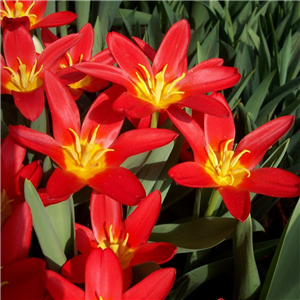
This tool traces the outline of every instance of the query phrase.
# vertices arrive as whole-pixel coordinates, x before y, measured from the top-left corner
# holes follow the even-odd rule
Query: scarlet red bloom
[[[132,130],[121,135],[117,138],[124,120],[124,116],[112,110],[112,103],[123,91],[118,87],[113,87],[101,94],[91,107],[86,115],[81,128],[79,112],[77,106],[68,90],[53,73],[46,71],[45,78],[45,84],[48,101],[52,116],[54,139],[48,135],[20,126],[10,126],[10,131],[14,138],[24,146],[47,155],[53,159],[59,167],[54,172],[49,179],[47,185],[47,193],[50,198],[67,198],[73,193],[87,185],[127,205],[136,205],[145,195],[144,188],[138,179],[128,170],[119,166],[129,157],[142,152],[151,150],[164,145],[175,139],[177,134],[169,130],[147,129]]]
[[[33,1],[6,1],[2,0],[0,4],[1,14],[1,26],[3,30],[11,22],[23,24],[28,30],[32,30],[36,28],[47,27],[56,27],[68,24],[75,20],[77,16],[75,13],[67,11],[52,13],[45,17],[44,16],[47,4],[47,1],[39,1],[41,0]]]
[[[186,106],[196,110],[218,116],[228,117],[228,111],[223,105],[204,93],[225,89],[234,85],[240,80],[240,75],[236,68],[222,67],[223,59],[212,59],[201,63],[187,72],[187,53],[190,37],[190,29],[187,20],[181,20],[173,25],[166,34],[156,54],[148,50],[144,47],[153,59],[153,64],[151,66],[146,55],[141,50],[141,49],[124,36],[116,32],[108,33],[107,38],[108,47],[119,66],[118,68],[111,66],[102,66],[98,64],[83,63],[75,67],[87,74],[112,81],[122,85],[128,90],[115,101],[113,108],[117,110],[125,113],[130,117],[139,119],[149,115],[157,111],[161,112],[168,111],[170,114],[169,107],[174,105],[179,106]]]
[[[84,91],[93,92],[99,91],[108,86],[109,82],[105,80],[93,77],[88,75],[84,76],[80,71],[75,70],[72,66],[82,62],[95,62],[103,64],[111,65],[116,62],[107,48],[92,57],[92,52],[94,41],[94,32],[92,26],[88,23],[81,28],[78,33],[82,34],[82,39],[67,52],[60,62],[58,68],[57,75],[67,86],[76,101]],[[43,44],[47,47],[59,39],[47,28],[43,28],[41,33]]]
[[[84,274],[85,264],[89,254],[95,249],[100,248],[104,249],[109,248],[113,250],[119,259],[122,268],[124,272],[125,288],[131,284],[131,267],[138,264],[150,261],[154,261],[160,264],[170,260],[174,255],[176,251],[176,247],[171,244],[162,242],[156,243],[147,243],[152,230],[159,216],[161,205],[161,196],[159,191],[155,191],[142,200],[132,214],[123,222],[122,204],[104,195],[94,191],[92,195],[90,205],[92,226],[93,230],[81,225],[76,224],[76,237],[78,250],[83,253],[69,260],[62,268],[62,274],[71,281],[78,283],[84,283]]]
[[[24,180],[29,179],[36,188],[39,184],[42,176],[42,169],[38,161],[35,161],[25,166],[23,164],[26,152],[26,149],[18,145],[10,134],[1,142],[1,225],[11,215],[16,206],[24,201]]]
[[[45,100],[44,93],[44,71],[48,69],[56,71],[59,62],[61,58],[66,52],[70,48],[81,39],[81,34],[73,34],[65,37],[54,43],[42,52],[41,55],[37,56],[32,38],[29,32],[22,24],[12,23],[5,29],[3,37],[3,46],[5,61],[1,54],[1,94],[13,94],[15,104],[23,115],[30,120],[33,121],[39,117],[44,107]]]
[[[25,202],[18,205],[11,216],[4,225],[1,231],[1,295],[2,299],[12,299],[16,300],[29,299],[42,299],[46,290],[43,278],[45,274],[45,270],[46,264],[44,260],[36,258],[27,258],[30,246],[32,229],[32,219],[30,209],[27,203]]]
[[[227,119],[214,117],[209,115],[204,115],[204,130],[195,121],[181,110],[174,107],[172,109],[172,119],[174,123],[184,135],[192,147],[194,155],[194,162],[187,162],[177,165],[170,169],[169,174],[176,182],[184,186],[200,188],[205,187],[212,188],[216,188],[220,193],[226,206],[231,214],[240,221],[245,221],[250,212],[250,192],[261,194],[274,197],[295,197],[300,195],[300,178],[293,174],[284,170],[273,168],[260,168],[254,169],[264,156],[267,150],[287,132],[291,127],[294,121],[294,116],[285,116],[271,121],[253,131],[241,140],[235,150],[233,150],[233,143],[235,136],[235,131],[234,122],[232,116]],[[214,97],[225,104],[227,102],[221,94],[214,94]]]
[[[118,258],[111,249],[97,249],[90,254],[87,260],[85,272],[85,292],[62,277],[53,271],[47,271],[47,280],[46,285],[49,292],[53,299],[70,300],[123,300],[121,299],[134,300],[149,299],[162,300],[166,297],[171,289],[175,279],[175,269],[171,268],[167,268],[156,271],[152,273],[140,282],[124,293],[123,292],[123,281],[122,270]]]

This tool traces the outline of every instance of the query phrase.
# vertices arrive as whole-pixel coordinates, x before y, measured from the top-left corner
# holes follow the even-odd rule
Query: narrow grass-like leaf
[[[103,33],[102,35],[100,20],[98,16],[97,18],[94,27],[94,39],[93,52],[93,56],[100,52],[101,50],[105,49],[105,39]]]
[[[284,83],[285,84],[287,76],[287,72],[291,56],[291,30],[285,40],[283,47],[279,53],[281,62],[280,67],[280,72],[279,77],[280,81],[280,85],[281,87]]]
[[[29,180],[25,179],[24,188],[25,199],[28,203],[30,207],[33,221],[33,227],[35,231],[41,248],[46,260],[49,269],[59,272],[60,268],[67,260],[58,238],[56,234],[46,210],[36,190],[32,184]]]
[[[206,55],[207,59],[219,57],[219,22],[217,22],[217,24],[215,26],[209,34],[205,39],[201,46],[202,46],[203,50]]]
[[[210,217],[208,218],[199,218],[186,223],[166,224],[155,226],[151,234],[150,239],[152,241],[159,242],[164,241],[176,245],[178,248],[177,253],[181,253],[192,252],[196,250],[205,250],[213,247],[225,240],[233,231],[237,222],[234,218],[226,218]]]
[[[271,83],[276,71],[274,71],[268,75],[261,83],[259,86],[246,103],[245,108],[247,111],[252,113],[253,118],[254,122],[256,120],[259,113],[259,111],[267,94]]]
[[[120,10],[119,12],[122,18],[123,22],[122,28],[121,29],[121,33],[125,36],[129,38],[133,35],[133,23],[132,23],[134,19],[135,11],[133,9],[129,15],[125,16],[124,16]]]
[[[132,10],[130,9],[119,8],[113,21],[112,27],[118,27],[122,26],[123,22],[123,19],[121,15],[122,13],[123,17],[127,17],[130,13],[131,15]],[[134,21],[134,23],[138,21],[141,26],[145,26],[148,25],[151,18],[151,14],[149,13],[138,11],[136,11],[134,17],[133,23]]]
[[[164,8],[171,26],[178,21],[178,20],[174,12],[170,6],[167,2],[168,1],[162,1],[162,4]]]
[[[284,299],[298,299],[300,292],[300,288],[299,284],[300,280],[300,275],[298,267],[300,262],[299,260],[300,246],[299,242],[300,214],[300,202],[299,200],[290,219],[282,235],[274,256],[265,281],[260,296],[259,300]],[[282,278],[285,279],[286,284],[282,285]]]
[[[234,282],[233,299],[240,300],[246,300],[256,299],[259,294],[260,288],[260,280],[254,256],[252,238],[252,227],[251,216],[249,216],[244,223],[240,222],[237,225],[233,237],[234,261]]]
[[[155,7],[150,20],[149,25],[147,29],[148,43],[154,50],[157,50],[159,47],[161,43],[162,39],[161,28],[160,24],[160,20],[158,12],[157,7]]]

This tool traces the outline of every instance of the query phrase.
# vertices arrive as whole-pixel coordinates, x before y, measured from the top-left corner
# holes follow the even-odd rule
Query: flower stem
[[[216,205],[218,201],[219,192],[216,190],[214,190],[211,197],[209,204],[205,212],[204,217],[209,217],[213,215],[215,208]]]
[[[157,128],[158,120],[159,116],[159,112],[157,111],[153,113],[151,117],[151,122],[150,127],[153,128]]]

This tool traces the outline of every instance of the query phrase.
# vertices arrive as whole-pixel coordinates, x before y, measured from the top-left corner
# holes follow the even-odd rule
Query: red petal
[[[112,225],[112,230],[113,236],[117,236],[121,237],[124,233],[122,204],[105,195],[102,194],[94,190],[91,197],[90,207],[91,217],[92,226],[94,234],[96,238],[99,243],[110,238],[108,235],[110,226]]]
[[[152,150],[165,145],[169,143],[175,139],[179,135],[171,130],[164,129],[150,128],[145,128],[141,129],[137,129],[125,132],[119,136],[116,140],[109,148],[116,150],[107,154],[107,164],[120,164],[124,161],[129,157],[140,153]]]
[[[76,19],[77,17],[78,16],[74,13],[69,11],[61,11],[63,12],[59,12],[53,13],[43,18],[36,23],[32,25],[30,29],[32,30],[37,28],[48,27],[56,27],[65,25],[70,23]]]
[[[56,70],[62,57],[64,56],[67,51],[68,50],[72,47],[82,38],[82,34],[70,34],[56,41],[43,50],[41,54],[38,58],[38,60],[36,69],[39,70],[39,68],[43,65],[42,73],[45,70],[50,70],[54,72],[56,72]]]
[[[133,266],[142,263],[152,261],[156,262],[160,264],[164,263],[170,260],[175,254],[177,250],[177,247],[169,243],[162,242],[159,242],[155,243],[148,243],[141,245],[134,250],[134,255],[130,263]]]
[[[238,72],[238,69],[231,67],[216,66],[216,67],[203,68],[194,70],[189,72],[177,85],[180,90],[189,92],[190,94],[194,94],[212,92],[218,91],[234,86],[239,81],[241,76]]]
[[[41,33],[41,35],[42,41],[45,47],[47,47],[51,44],[59,39],[54,33],[47,28],[42,28]]]
[[[48,1],[36,1],[32,8],[31,8],[30,12],[31,14],[35,14],[37,16],[37,20],[40,20],[44,15],[46,10],[47,2]],[[33,1],[28,1],[29,2],[25,4],[29,7],[32,2]],[[26,1],[22,1],[25,3]]]
[[[86,268],[86,283],[85,287],[86,293],[86,299],[93,299],[102,297],[104,299],[122,299],[123,285],[123,280],[121,267],[118,258],[112,250],[108,249],[103,250],[99,249],[93,251],[88,258]]]
[[[223,64],[224,60],[220,58],[213,58],[201,62],[191,69],[188,71],[190,72],[188,73],[197,71],[201,69],[213,67],[220,66],[224,65]]]
[[[22,115],[23,115],[28,119],[32,121],[34,121],[39,117],[42,112],[45,105],[44,88],[45,87],[41,86],[31,91],[25,92],[20,92],[12,91],[12,94],[14,98],[14,102],[17,107],[20,111]]]
[[[85,62],[72,66],[76,69],[84,73],[85,74],[98,78],[107,80],[121,85],[129,89],[135,90],[132,83],[129,79],[126,73],[121,69],[114,66],[106,65],[101,63],[93,62]]]
[[[34,300],[38,300],[43,299],[44,294],[46,293],[46,289],[44,280],[45,274],[45,269],[46,265],[44,260],[37,258],[31,258],[18,261],[6,267],[1,270],[1,282],[8,281],[8,284],[4,284],[1,288],[1,299],[22,300],[27,299]]]
[[[251,204],[249,192],[245,189],[240,188],[240,186],[237,188],[233,186],[223,186],[218,189],[228,210],[231,214],[234,217],[238,220],[242,222],[246,220],[250,213]]]
[[[16,126],[9,125],[9,131],[15,140],[23,146],[44,154],[50,156],[54,161],[60,165],[64,165],[64,158],[61,146],[51,137],[48,135],[25,127],[20,125]]]
[[[67,261],[63,266],[61,270],[61,273],[67,280],[78,284],[85,283],[85,272],[86,264],[88,257],[89,254],[80,254],[76,256]]]
[[[1,265],[6,266],[16,261],[27,258],[30,246],[31,241],[32,227],[32,220],[30,208],[26,202],[24,202],[16,207],[13,213],[8,219],[3,227],[1,231],[1,239],[2,243],[1,252]]]
[[[168,173],[171,178],[176,182],[181,185],[194,188],[204,188],[217,187],[218,185],[200,164],[193,162],[185,162],[177,165],[171,168]]]
[[[261,126],[249,134],[241,140],[237,147],[235,151],[235,156],[237,155],[245,149],[250,151],[250,153],[247,153],[242,156],[239,161],[241,165],[242,165],[248,169],[254,168],[261,160],[265,154],[268,149],[274,144],[292,127],[295,117],[293,116],[284,116],[271,121]]]
[[[47,289],[53,298],[53,299],[70,300],[70,299],[75,300],[81,300],[85,299],[85,294],[83,290],[74,285],[64,278],[55,272],[48,270],[46,272],[47,276],[46,283]]]
[[[94,33],[92,25],[89,23],[87,23],[77,32],[83,34],[82,38],[75,46],[70,49],[69,53],[72,58],[75,62],[79,61],[79,60],[82,54],[82,61],[89,61],[92,55],[93,46],[94,40]]]
[[[135,210],[130,214],[128,218],[124,221],[125,231],[129,233],[128,244],[130,248],[135,249],[140,245],[148,242],[148,240],[153,228],[157,221],[160,212],[161,204],[161,196],[160,191],[154,191],[141,201]]]
[[[117,137],[120,131],[124,121],[124,115],[117,112],[112,109],[113,101],[125,90],[121,87],[117,86],[113,86],[99,95],[90,108],[86,116],[82,125],[81,136],[82,140],[89,140],[95,129],[100,123],[100,126],[97,132],[95,143],[101,145],[101,147],[105,149],[108,148]]]
[[[109,65],[113,65],[115,62],[115,60],[108,48],[107,48],[93,56],[92,59],[93,62],[105,64]]]
[[[292,197],[298,197],[300,194],[300,178],[294,174],[290,172],[281,169],[273,168],[261,168],[259,169],[251,170],[251,174],[250,177],[244,177],[242,182],[238,186],[239,188],[246,189],[250,192],[261,194],[273,197],[281,197],[285,198]]]
[[[123,299],[131,300],[134,299],[149,299],[162,300],[166,298],[172,287],[175,280],[176,270],[172,268],[165,268],[152,273],[140,282],[124,293],[122,300]]]
[[[159,110],[158,108],[149,102],[143,100],[139,98],[128,92],[125,92],[114,102],[113,109],[125,114],[132,118],[136,118],[138,119],[146,117]]]
[[[50,177],[48,181],[46,189],[47,189],[47,194],[48,194],[50,198],[60,198],[65,197],[65,199],[69,198],[71,194],[72,194],[84,187],[87,183],[85,181],[78,177],[73,173],[63,170],[57,167]],[[63,182],[64,184],[61,183]]]
[[[26,148],[22,147],[16,143],[16,142],[11,135],[12,134],[8,134],[6,138],[2,140],[1,147],[1,183],[2,189],[6,189],[6,187],[8,183],[23,166],[23,161],[25,157],[26,153]]]
[[[17,56],[27,67],[27,71],[30,71],[34,63],[36,58],[36,54],[33,41],[31,36],[29,32],[22,24],[16,23],[10,23],[5,29],[3,36],[3,50],[7,65],[9,67],[16,71],[19,70],[19,61],[17,60]]]
[[[141,69],[140,64],[146,67],[151,77],[153,77],[152,69],[148,60],[144,53],[132,42],[124,36],[116,32],[112,32],[107,34],[107,43],[108,47],[115,59],[121,69],[123,69],[134,82],[138,80],[137,77],[136,72]]]
[[[227,141],[235,138],[235,126],[232,114],[230,108],[227,103],[226,100],[221,93],[215,93],[211,95],[211,98],[215,98],[216,102],[223,104],[227,109],[229,114],[229,118],[221,118],[206,114],[204,118],[204,123],[206,142],[211,146],[214,151],[221,151],[220,146],[223,141]],[[231,150],[233,143],[229,144],[232,146],[227,149]]]
[[[132,37],[132,38],[142,51],[146,54],[149,59],[153,62],[155,55],[156,55],[156,51],[149,45],[142,40],[137,37]]]
[[[92,178],[88,179],[88,183],[91,187],[104,194],[123,204],[131,206],[137,205],[141,199],[145,197],[145,191],[142,185],[136,176],[128,170],[119,166],[114,168],[107,168],[102,172],[97,174]]]
[[[162,71],[166,64],[168,66],[166,70],[165,77],[166,82],[172,81],[176,78],[181,76],[186,70],[184,70],[183,65],[185,65],[185,61],[187,54],[188,47],[190,39],[190,28],[187,20],[184,19],[174,24],[170,29],[169,29],[164,38],[155,56],[153,63],[153,73],[156,74],[161,71]],[[169,46],[172,45],[172,47]]]
[[[174,124],[180,131],[184,135],[194,152],[195,162],[205,164],[208,158],[206,151],[204,147],[204,136],[203,131],[194,119],[193,119],[184,111],[178,107],[174,106],[170,106],[167,111],[170,118]]]
[[[76,236],[76,240],[77,246],[78,251],[84,254],[89,254],[93,249],[93,245],[96,245],[95,237],[93,231],[87,227],[84,226],[77,223],[75,223]]]
[[[46,70],[45,73],[45,87],[48,101],[50,109],[53,122],[53,134],[55,139],[59,144],[64,145],[70,145],[74,143],[74,135],[70,132],[70,128],[80,135],[80,120],[79,111],[76,104],[66,86],[64,86],[56,75],[51,72]]]

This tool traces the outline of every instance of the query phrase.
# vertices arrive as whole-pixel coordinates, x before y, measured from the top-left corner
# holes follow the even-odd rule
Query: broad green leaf
[[[144,26],[148,25],[151,18],[151,14],[144,12],[136,11],[134,15],[134,19],[133,21],[134,23],[139,22],[140,26]],[[132,10],[129,9],[119,8],[113,21],[113,27],[118,27],[122,26],[123,22],[123,17],[122,19],[121,14],[125,17],[127,17],[130,13],[131,15]]]
[[[89,22],[89,16],[91,5],[91,1],[87,0],[88,1],[75,1],[75,11],[78,16],[76,19],[77,29],[78,32],[83,26]]]
[[[294,101],[278,114],[278,117],[282,116],[291,115],[295,113],[296,109],[298,109],[300,105],[300,97],[299,97]]]
[[[295,32],[292,37],[292,43],[291,47],[292,51],[291,52],[291,57],[287,73],[287,81],[294,79],[299,73],[300,71],[300,61],[299,57],[300,49],[300,32]]]
[[[267,45],[267,41],[262,29],[261,22],[259,22],[258,30],[258,34],[260,39],[260,46],[259,55],[260,53],[259,60],[259,73],[261,78],[265,78],[270,72],[271,66],[271,57],[268,44]]]
[[[228,10],[228,6],[226,4],[225,9],[225,21],[224,30],[227,34],[232,44],[234,43],[234,35],[232,22],[230,14]]]
[[[67,200],[46,207],[46,211],[51,221],[56,234],[64,252],[69,259],[73,257],[77,254],[75,235],[75,223],[74,208],[73,199],[71,195]]]
[[[260,40],[257,34],[250,28],[248,29],[248,33],[254,45],[257,50],[258,52],[260,48]]]
[[[256,90],[248,100],[245,106],[246,111],[251,112],[253,117],[254,122],[256,120],[260,109],[268,92],[269,88],[276,71],[274,71],[271,73],[264,79]]]
[[[260,300],[283,299],[299,299],[300,287],[299,285],[300,279],[299,267],[300,259],[299,255],[300,251],[299,237],[300,219],[300,202],[299,200],[290,219],[282,235],[271,264],[259,298]],[[286,284],[282,284],[282,279],[283,277]]]
[[[212,30],[204,40],[204,41],[201,46],[207,58],[207,59],[219,57],[219,21]]]
[[[289,66],[289,62],[291,57],[291,30],[285,40],[283,47],[279,53],[281,62],[280,67],[280,72],[279,76],[280,82],[280,86],[281,86],[286,82],[288,66]]]
[[[102,33],[100,21],[99,17],[97,17],[94,27],[94,39],[93,52],[93,56],[99,53],[101,50],[105,49],[105,39],[103,34]]]
[[[246,300],[256,299],[259,294],[260,288],[260,280],[254,256],[252,238],[252,226],[251,217],[250,214],[244,223],[238,221],[233,237],[234,261],[234,279],[233,300]]]
[[[129,38],[133,35],[133,25],[132,21],[134,20],[135,11],[133,9],[130,14],[127,16],[125,16],[121,13],[123,12],[119,12],[122,18],[123,22],[122,28],[121,29],[121,33],[125,36]]]
[[[101,27],[102,33],[105,37],[110,30],[112,25],[118,9],[122,1],[100,1],[98,12],[99,19],[101,23]]]
[[[36,190],[32,184],[29,180],[25,179],[24,188],[25,199],[28,203],[30,207],[33,221],[33,227],[35,231],[42,251],[45,257],[47,264],[48,268],[57,272],[59,272],[61,267],[67,260],[61,245],[52,224],[47,212]]]
[[[200,218],[184,223],[177,223],[158,225],[154,227],[149,240],[157,242],[162,242],[160,241],[168,242],[178,247],[177,253],[182,253],[191,252],[197,250],[205,250],[213,247],[225,240],[233,231],[237,221],[232,218],[225,218],[211,217],[209,218]]]
[[[191,1],[191,10],[190,15],[191,23],[196,30],[202,25],[205,24],[210,21],[214,23],[216,23],[218,20],[214,13],[211,9],[205,2]]]
[[[264,2],[258,7],[257,12],[258,13],[253,14],[253,15],[249,21],[248,26],[251,27],[253,26],[256,21],[257,21],[260,16],[264,16],[268,8],[269,4],[269,2],[267,1],[265,2]]]
[[[59,11],[68,11],[68,1],[59,1],[57,2],[58,10]],[[63,25],[65,26],[60,26],[59,29],[60,36],[63,37],[68,35],[68,30],[67,26],[69,25]]]
[[[53,171],[53,166],[51,160],[49,156],[46,156],[43,162],[43,167],[42,165],[43,171],[42,180],[43,186],[47,186],[46,185]]]

